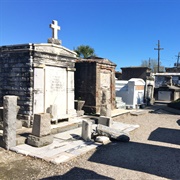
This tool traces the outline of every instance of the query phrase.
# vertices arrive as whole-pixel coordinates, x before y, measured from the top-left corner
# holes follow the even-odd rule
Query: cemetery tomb
[[[145,84],[144,80],[137,78],[133,78],[128,81],[122,81],[121,83],[121,80],[116,80],[116,97],[122,97],[123,102],[127,103],[125,104],[133,108],[136,108],[136,105],[140,105],[144,103],[144,88]]]
[[[74,75],[75,67],[76,53],[62,46],[60,40],[56,39],[57,37],[57,31],[56,33],[53,28],[53,37],[48,39],[48,43],[44,43],[38,44],[32,43],[16,45],[9,45],[0,47],[0,106],[4,105],[3,104],[3,96],[8,95],[14,95],[19,97],[18,102],[17,102],[20,107],[18,114],[18,119],[22,120],[24,126],[29,126],[33,121],[34,114],[45,113],[50,113],[52,120],[62,119],[74,117],[76,114],[74,107]],[[57,26],[56,21],[53,21],[53,24]],[[57,30],[60,28],[56,28],[56,32]]]
[[[105,89],[107,93],[107,104],[109,104],[111,109],[115,109],[115,69],[116,65],[110,61],[110,60],[98,57],[93,56],[86,59],[79,59],[77,60],[75,65],[76,69],[75,74],[75,99],[78,100],[85,100],[85,105],[84,103],[83,110],[87,113],[95,113],[99,114],[100,112],[102,100],[102,91]]]

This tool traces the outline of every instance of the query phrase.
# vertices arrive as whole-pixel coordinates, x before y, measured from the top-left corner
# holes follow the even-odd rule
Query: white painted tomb
[[[144,80],[143,80],[139,78],[133,78],[128,81],[126,81],[116,80],[116,97],[121,97],[124,103],[125,102],[127,107],[127,105],[133,108],[136,108],[136,105],[140,105],[144,103],[144,88],[145,84]]]

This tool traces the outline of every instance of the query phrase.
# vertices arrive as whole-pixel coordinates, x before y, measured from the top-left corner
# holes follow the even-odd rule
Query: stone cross
[[[52,38],[57,39],[58,39],[58,30],[60,30],[60,26],[58,26],[58,22],[55,20],[54,20],[53,19],[52,24],[49,25],[52,30]]]

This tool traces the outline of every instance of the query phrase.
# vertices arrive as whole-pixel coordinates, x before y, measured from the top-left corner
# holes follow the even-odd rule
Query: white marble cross
[[[49,25],[52,30],[52,38],[57,39],[58,39],[58,30],[60,30],[60,26],[58,26],[58,22],[55,20],[54,20],[53,19],[52,24]]]

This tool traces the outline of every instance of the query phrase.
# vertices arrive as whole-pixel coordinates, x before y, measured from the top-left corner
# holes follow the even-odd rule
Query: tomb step
[[[80,122],[71,123],[73,122],[64,122],[53,125],[51,125],[51,134],[55,134],[67,131],[74,129],[75,129],[82,126],[82,121],[78,121]],[[20,130],[17,133],[16,141],[16,145],[25,144],[29,135],[30,133],[31,135],[32,129],[30,128],[24,128]]]

